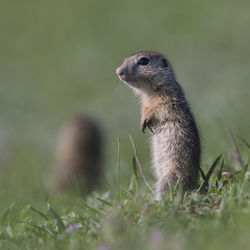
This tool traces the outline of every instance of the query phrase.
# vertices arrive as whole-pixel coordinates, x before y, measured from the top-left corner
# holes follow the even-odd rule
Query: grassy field
[[[202,167],[206,173],[218,155],[223,154],[224,170],[235,172],[239,170],[239,165],[232,156],[232,147],[227,132],[230,128],[235,136],[244,165],[248,164],[249,150],[240,137],[250,142],[249,128],[250,118],[249,112],[250,100],[250,52],[249,13],[250,3],[246,1],[173,1],[96,1],[84,0],[38,1],[25,0],[21,1],[2,1],[0,11],[0,164],[0,249],[186,249],[224,249],[247,248],[250,244],[250,208],[249,199],[250,181],[243,171],[231,179],[218,178],[222,159],[218,164],[210,180],[208,194],[192,193],[181,198],[178,190],[168,195],[163,202],[155,203],[140,177],[133,170],[133,151],[127,134],[133,134],[144,171],[150,182],[154,182],[150,167],[150,157],[148,145],[148,136],[141,133],[140,127],[139,105],[129,89],[116,78],[115,70],[126,56],[139,50],[156,50],[167,55],[174,67],[178,80],[183,87],[196,117],[202,138]],[[46,185],[54,158],[54,151],[58,129],[62,121],[72,113],[85,112],[96,118],[102,126],[106,141],[105,170],[102,189],[83,199],[73,194],[51,197]],[[120,137],[120,192],[117,193],[117,137]]]

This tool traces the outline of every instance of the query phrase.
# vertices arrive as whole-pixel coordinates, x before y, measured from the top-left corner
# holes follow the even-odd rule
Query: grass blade
[[[204,181],[205,181],[206,177],[206,176],[200,166],[199,165],[199,170]]]
[[[97,210],[97,209],[90,206],[86,203],[83,203],[84,207],[85,207],[91,212],[98,215],[102,215],[102,213]]]
[[[210,168],[206,176],[206,182],[207,180],[207,183],[210,178],[213,172],[222,156],[222,154],[218,156]]]
[[[200,190],[205,190],[207,188],[208,184],[208,182],[212,174],[216,167],[222,156],[222,154],[218,156],[211,166],[202,185],[201,184]]]
[[[113,204],[98,197],[95,198],[104,204],[111,207],[113,206]]]
[[[144,182],[148,188],[153,194],[154,192],[154,190],[153,189],[147,180],[143,172],[142,167],[139,160],[137,153],[137,152],[133,138],[130,134],[129,137],[129,138],[131,142],[132,147],[134,151],[134,155],[136,159],[136,161],[138,165],[141,175],[144,181]]]
[[[247,141],[240,137],[240,138],[245,144],[248,148],[249,149],[250,149],[250,145]]]
[[[51,206],[49,203],[47,203],[48,207],[48,211],[54,216],[56,220],[60,231],[64,230],[65,228],[64,224],[62,220],[58,214],[56,212]]]
[[[220,169],[217,176],[217,180],[220,181],[222,174],[224,166],[224,160],[223,158]]]
[[[46,225],[46,227],[42,227],[38,225],[36,225],[32,223],[25,221],[18,221],[18,223],[21,223],[26,224],[41,231],[42,232],[47,232],[49,236],[50,236],[54,239],[56,239],[56,235],[53,233],[52,232]],[[28,227],[25,228],[27,229],[31,232],[36,234],[37,235],[36,231],[35,233],[34,230]]]
[[[15,202],[12,202],[11,204],[4,213],[1,218],[0,222],[1,226],[6,220],[8,216],[10,211],[11,211],[15,204]]]
[[[132,164],[133,172],[137,182],[138,184],[138,175],[137,171],[136,160],[134,156],[133,156],[132,160]]]
[[[10,238],[14,238],[14,234],[12,229],[10,225],[8,224],[7,228],[6,226],[6,231],[8,235]]]
[[[249,165],[247,164],[246,164],[243,169],[240,175],[241,175],[242,180],[244,180],[245,175]]]
[[[49,221],[48,217],[38,210],[31,206],[29,206],[30,209],[37,213],[47,221]]]

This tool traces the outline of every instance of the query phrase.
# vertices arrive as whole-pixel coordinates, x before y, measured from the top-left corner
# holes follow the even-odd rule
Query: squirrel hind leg
[[[175,173],[171,173],[170,175],[160,178],[156,184],[155,200],[158,201],[162,200],[162,199],[166,194],[167,193],[171,191],[176,189],[176,185],[182,184],[180,180]]]

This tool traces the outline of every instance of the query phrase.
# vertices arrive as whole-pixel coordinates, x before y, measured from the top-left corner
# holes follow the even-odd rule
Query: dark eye
[[[137,64],[140,65],[144,66],[148,64],[149,63],[149,59],[145,57],[142,57],[138,62]]]
[[[166,59],[162,59],[162,66],[164,67],[168,67],[168,64]]]

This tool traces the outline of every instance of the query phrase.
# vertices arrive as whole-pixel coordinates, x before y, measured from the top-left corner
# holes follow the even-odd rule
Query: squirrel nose
[[[124,73],[122,69],[120,68],[122,67],[118,67],[116,71],[116,74],[121,77],[122,75],[123,77]]]

